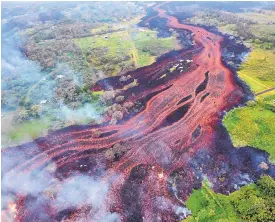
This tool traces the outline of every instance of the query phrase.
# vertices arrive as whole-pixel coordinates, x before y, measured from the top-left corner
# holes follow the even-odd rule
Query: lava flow
[[[268,162],[268,154],[252,148],[243,148],[239,150],[234,149],[220,121],[224,112],[239,104],[244,96],[244,90],[237,83],[233,73],[221,61],[221,44],[223,37],[199,27],[179,23],[176,17],[168,16],[163,8],[155,7],[158,13],[155,17],[167,19],[167,28],[192,32],[192,38],[195,43],[191,48],[169,53],[160,58],[152,65],[130,72],[131,78],[137,80],[138,84],[130,88],[125,87],[130,81],[123,83],[119,81],[119,77],[113,77],[98,82],[93,90],[112,88],[125,97],[127,102],[139,102],[143,105],[137,113],[128,115],[114,126],[107,123],[100,125],[72,126],[51,133],[47,136],[16,147],[7,148],[2,151],[2,168],[6,189],[6,197],[12,196],[16,208],[14,221],[98,221],[103,218],[113,221],[177,221],[186,217],[191,212],[183,206],[193,188],[199,188],[205,174],[213,184],[214,190],[224,193],[233,191],[234,184],[241,184],[255,180],[261,175],[262,171],[257,165],[262,161]],[[187,71],[177,69],[162,78],[168,67],[174,66],[187,59],[191,61]],[[273,174],[273,167],[268,163],[269,169],[265,173]],[[218,180],[222,174],[225,180]],[[91,193],[87,187],[96,191]],[[17,181],[12,184],[8,181]]]

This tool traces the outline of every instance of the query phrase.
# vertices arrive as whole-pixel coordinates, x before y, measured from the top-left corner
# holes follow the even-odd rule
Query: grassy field
[[[82,38],[75,39],[75,41],[79,46],[82,50],[84,50],[88,48],[108,47],[108,55],[112,56],[116,56],[118,52],[116,51],[121,50],[122,54],[123,53],[124,53],[122,50],[129,50],[130,46],[131,46],[129,40],[128,35],[126,31],[118,31],[120,32],[115,32],[108,34],[98,35],[90,37]],[[104,36],[108,36],[107,40],[106,38],[105,40]],[[118,45],[119,42],[121,42],[121,45]]]
[[[185,221],[187,222],[208,221],[212,221],[233,222],[240,221],[232,205],[228,197],[224,195],[214,193],[208,184],[204,182],[202,186],[199,190],[193,190],[193,191],[186,203],[187,208],[191,210],[192,216],[188,217]]]
[[[275,92],[273,92],[273,95],[264,96],[263,93],[263,98],[259,98],[254,102],[249,102],[246,107],[238,108],[231,111],[224,117],[223,121],[229,133],[234,146],[236,147],[249,146],[255,147],[267,151],[270,155],[270,160],[275,163],[275,142],[274,138],[275,132],[275,106],[273,102],[275,99]]]
[[[257,96],[257,99],[261,99],[262,100],[269,96],[271,96],[275,94],[275,90],[271,90],[273,91],[266,92],[263,94]]]
[[[102,32],[114,31],[118,30],[117,31],[121,28],[123,28],[119,26],[107,25],[109,24],[105,24],[97,28],[92,29],[91,32],[93,35],[97,35],[100,34],[98,35],[102,34]]]
[[[127,56],[127,55],[131,57],[131,46],[129,38],[127,31],[118,31],[120,32],[115,32],[107,34],[99,35],[97,35],[90,37],[75,39],[74,40],[77,45],[81,48],[84,55],[85,55],[86,49],[89,48],[95,49],[98,48],[102,48],[106,47],[108,50],[106,55],[99,54],[97,58],[95,59],[97,59],[104,56],[107,57],[115,57],[118,55],[123,55]],[[113,74],[119,72],[119,65],[114,63],[113,67],[114,69]],[[92,61],[89,65],[94,66],[93,62]],[[95,67],[99,69],[103,68],[100,66]],[[103,37],[108,36],[108,39]],[[130,62],[132,61],[127,61]]]
[[[186,202],[186,207],[192,211],[192,215],[183,221],[192,222],[211,222],[215,221],[224,222],[256,221],[271,221],[274,216],[273,208],[274,211],[275,203],[275,182],[270,176],[263,176],[256,184],[252,184],[242,187],[228,196],[216,193],[214,193],[208,184],[204,182],[202,186],[199,190],[194,190]]]
[[[118,23],[108,24],[104,24],[97,28],[92,29],[91,32],[91,33],[95,35],[102,34],[102,32],[118,31],[119,30],[123,29],[127,29],[127,28],[136,24],[140,22],[141,18],[142,18],[146,15],[140,15],[138,16],[137,16],[132,19],[127,21],[125,20]]]
[[[256,96],[256,101],[252,101],[248,102],[247,106],[235,109],[231,111],[224,117],[223,121],[230,135],[232,142],[235,147],[251,146],[257,148],[267,151],[270,155],[270,161],[275,162],[275,142],[274,138],[275,132],[275,105],[273,101],[275,100],[275,90]],[[247,83],[255,94],[274,87],[275,85],[275,68],[274,64],[275,58],[275,50],[265,50],[255,47],[254,47],[248,58],[242,65],[240,71],[238,71],[238,75]]]
[[[178,49],[179,45],[175,37],[161,38],[157,38],[157,31],[145,30],[142,31],[132,32],[132,38],[134,42],[136,48],[138,52],[138,59],[137,66],[139,67],[148,65],[154,62],[156,57],[147,52],[144,52],[143,49],[148,46],[153,46],[158,47],[159,51],[160,51],[157,56],[158,56],[173,49]]]
[[[259,92],[275,86],[275,68],[274,64],[275,58],[275,50],[265,50],[257,48],[256,48],[252,50],[247,59],[242,65],[240,70],[238,74],[251,88],[254,93],[258,93]]]
[[[93,48],[93,49],[106,47],[108,49],[106,57],[117,57],[123,55],[131,57],[127,62],[129,63],[134,62],[136,68],[148,65],[154,62],[156,57],[161,55],[171,50],[176,49],[180,47],[175,37],[163,38],[158,38],[156,31],[142,29],[134,27],[129,27],[123,31],[119,31],[101,35],[97,35],[90,37],[74,39],[75,43],[81,48],[84,54],[87,48]],[[144,48],[153,47],[158,46],[158,51],[156,55],[153,55],[145,51]],[[117,74],[119,71],[119,64],[112,64],[115,68],[113,75]],[[108,36],[107,39],[103,37]],[[96,67],[100,69],[102,67]],[[97,55],[100,57],[101,55]]]
[[[26,121],[24,122],[10,127],[9,131],[2,134],[2,145],[3,147],[7,146],[16,145],[23,142],[31,141],[36,138],[43,135],[47,134],[48,129],[50,126],[51,122],[50,118],[44,118],[42,119],[34,120],[30,121]]]

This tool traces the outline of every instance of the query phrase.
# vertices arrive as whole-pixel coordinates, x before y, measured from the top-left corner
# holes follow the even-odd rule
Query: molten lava
[[[80,215],[85,215],[89,212],[95,212],[95,207],[82,204],[60,211],[60,206],[66,204],[61,201],[54,205],[51,201],[58,199],[58,191],[62,182],[75,175],[83,175],[98,178],[108,184],[108,193],[104,201],[104,207],[106,211],[117,214],[122,221],[174,221],[182,218],[177,209],[183,209],[183,202],[190,194],[193,188],[200,188],[202,176],[206,174],[211,178],[211,171],[219,172],[222,164],[231,162],[228,152],[234,153],[232,146],[223,144],[218,146],[216,141],[223,137],[219,124],[223,111],[228,110],[239,103],[244,95],[242,88],[237,85],[233,73],[221,62],[221,43],[224,37],[210,32],[203,28],[179,23],[177,18],[167,15],[164,9],[157,7],[158,17],[167,19],[167,26],[176,30],[184,29],[193,33],[194,46],[190,49],[169,53],[150,66],[129,73],[139,83],[134,87],[118,91],[126,97],[126,102],[141,102],[143,106],[138,113],[129,115],[116,125],[103,124],[99,125],[73,126],[51,133],[47,136],[19,146],[5,149],[2,153],[4,161],[9,162],[8,166],[3,170],[4,175],[22,173],[28,174],[34,172],[38,174],[48,168],[49,164],[54,164],[55,170],[49,174],[58,182],[51,181],[38,193],[30,195],[26,193],[21,193],[16,220],[21,221],[33,221],[38,218],[39,211],[29,211],[28,206],[40,193],[50,193],[50,198],[41,205],[44,210],[43,214],[48,214],[53,221],[77,221]],[[118,77],[112,77],[98,82],[93,90],[99,90],[108,88],[123,89],[129,82],[121,83]],[[187,72],[175,71],[168,74],[163,79],[163,74],[167,72],[167,68],[187,59],[193,60]],[[227,186],[229,191],[231,183],[227,181],[223,182],[216,180],[216,189]],[[249,171],[239,163],[241,167],[233,169],[234,173],[247,172]],[[244,163],[248,162],[245,157],[250,152],[238,155]],[[97,216],[86,221],[96,221]],[[102,209],[96,215],[104,215]],[[205,156],[205,160],[199,161],[201,156]],[[217,179],[219,174],[212,177]],[[211,157],[216,160],[211,162]],[[100,135],[95,136],[95,132]]]

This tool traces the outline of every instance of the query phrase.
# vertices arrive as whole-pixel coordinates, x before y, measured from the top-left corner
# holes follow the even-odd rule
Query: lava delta
[[[216,192],[227,193],[233,191],[234,184],[242,183],[247,174],[252,181],[260,177],[263,171],[257,167],[262,160],[270,166],[266,174],[274,174],[274,167],[268,163],[268,156],[265,152],[247,147],[238,150],[233,147],[226,131],[221,123],[223,113],[242,103],[245,96],[245,90],[238,82],[235,74],[223,64],[221,44],[224,39],[222,35],[208,31],[204,28],[180,23],[177,18],[167,14],[161,4],[154,8],[156,15],[146,19],[146,23],[154,18],[166,19],[166,28],[172,28],[179,31],[183,30],[192,33],[193,47],[168,53],[159,58],[151,65],[129,72],[131,79],[121,82],[117,76],[98,81],[92,91],[113,89],[126,98],[124,103],[129,102],[141,104],[138,112],[129,114],[115,124],[111,124],[107,121],[98,125],[76,125],[52,132],[31,142],[2,150],[2,176],[19,182],[22,177],[35,178],[29,188],[34,190],[40,186],[37,192],[24,192],[27,188],[17,192],[10,187],[4,191],[13,196],[7,209],[2,209],[2,216],[7,217],[9,211],[13,211],[13,221],[98,221],[108,214],[116,217],[117,221],[179,221],[190,213],[183,204],[193,190],[200,188],[204,176],[207,176]],[[84,199],[70,206],[59,198],[62,187],[81,179],[90,177],[95,181],[100,181],[100,187],[107,190],[102,200],[88,201]],[[67,191],[66,196],[77,199],[74,192]],[[176,68],[163,78],[168,67]],[[138,84],[133,87],[127,87],[135,78]],[[80,182],[79,190],[81,191],[87,183],[82,186]],[[222,174],[225,180],[218,180]],[[44,201],[39,201],[43,195]],[[94,189],[92,183],[90,189]]]

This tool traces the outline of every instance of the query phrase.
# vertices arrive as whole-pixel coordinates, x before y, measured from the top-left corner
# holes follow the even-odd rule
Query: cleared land
[[[105,48],[106,50],[105,58],[119,58],[127,55],[129,59],[122,61],[129,64],[134,63],[135,67],[140,67],[148,65],[154,62],[156,57],[162,55],[162,54],[171,50],[179,48],[179,44],[174,36],[166,38],[157,38],[157,31],[150,30],[131,27],[125,30],[112,32],[107,34],[97,35],[90,37],[84,38],[74,39],[75,43],[81,48],[84,56],[88,48],[95,49]],[[92,58],[89,63],[90,66],[96,66],[96,68],[102,68],[101,65],[97,66],[97,61],[95,61],[96,58]],[[119,64],[113,64],[114,69],[113,71],[113,75],[117,74],[120,69]],[[104,55],[98,55],[99,57]]]
[[[131,46],[128,36],[127,31],[118,31],[120,32],[115,32],[107,34],[99,35],[90,37],[75,39],[75,43],[80,47],[82,51],[84,56],[88,62],[91,67],[94,66],[99,69],[103,69],[105,59],[107,61],[113,59],[111,58],[126,56],[131,56],[130,52]],[[99,52],[93,57],[87,60],[87,49],[89,48],[92,50],[99,49],[103,50]],[[114,63],[112,72],[114,76],[119,70],[119,65]],[[126,60],[125,62],[130,63],[130,60]],[[122,61],[125,59],[118,59],[118,61]],[[104,57],[104,61],[99,61]]]
[[[265,50],[258,48],[256,48],[252,50],[252,51],[249,55],[246,61],[242,64],[241,69],[238,73],[238,74],[251,88],[254,93],[257,93],[275,86],[275,68],[274,64],[275,58],[275,51],[273,50]]]
[[[161,38],[157,38],[157,31],[145,30],[140,31],[136,30],[135,29],[132,33],[132,39],[134,44],[137,51],[138,59],[137,63],[137,67],[148,65],[154,62],[156,57],[174,49],[179,49],[180,47],[175,37]]]

